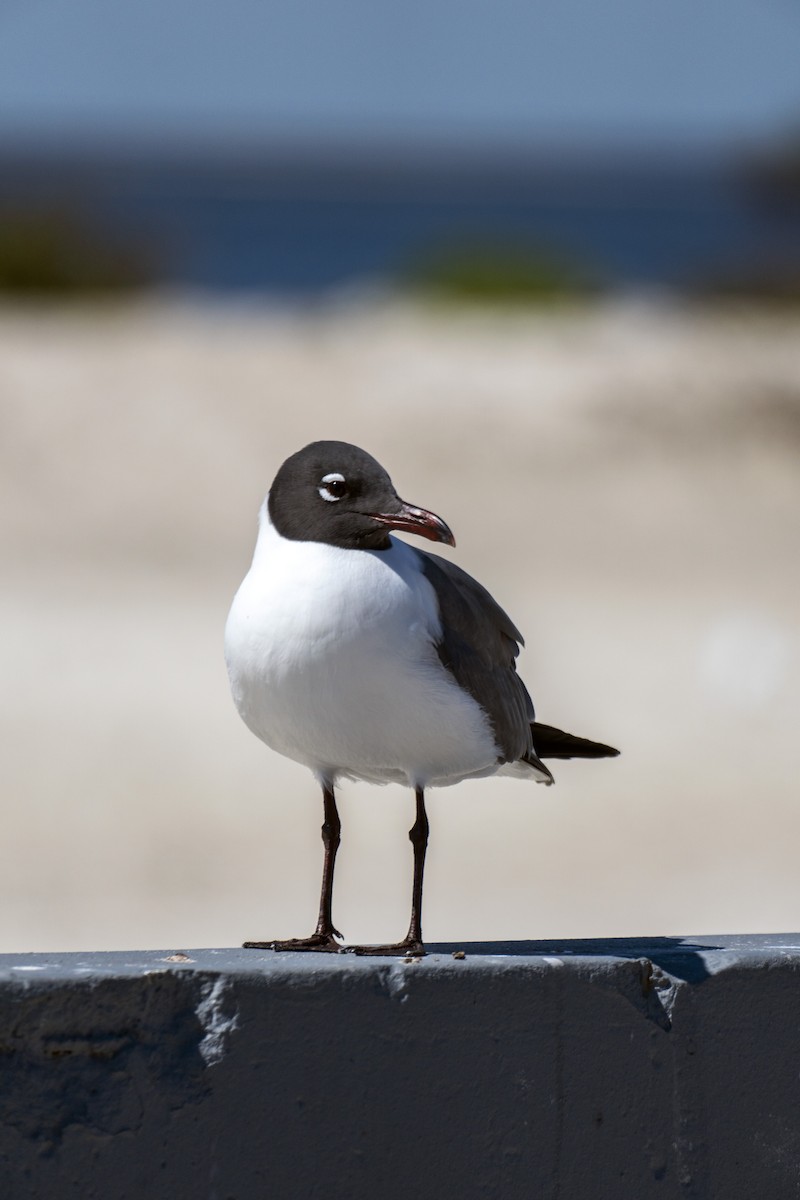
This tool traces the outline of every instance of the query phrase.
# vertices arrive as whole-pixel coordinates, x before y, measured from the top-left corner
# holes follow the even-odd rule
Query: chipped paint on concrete
[[[199,1044],[199,1051],[207,1066],[211,1066],[219,1062],[225,1054],[228,1036],[238,1027],[238,1014],[235,1009],[226,1015],[225,1006],[231,999],[231,988],[229,982],[221,975],[215,979],[202,985],[201,999],[195,1010],[203,1031],[203,1036]]]

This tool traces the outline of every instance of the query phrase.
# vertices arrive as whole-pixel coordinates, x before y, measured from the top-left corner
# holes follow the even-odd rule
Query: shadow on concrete
[[[726,947],[711,940],[701,943],[690,938],[669,937],[607,939],[504,941],[427,944],[429,954],[450,954],[462,950],[469,956],[533,956],[594,957],[628,959],[648,959],[669,974],[690,983],[699,983],[711,976],[703,955]]]

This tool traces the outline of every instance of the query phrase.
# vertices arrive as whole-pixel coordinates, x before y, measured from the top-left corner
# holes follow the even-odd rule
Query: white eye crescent
[[[342,498],[347,492],[347,486],[344,476],[338,473],[334,472],[325,475],[321,481],[321,485],[318,489],[319,494],[323,500],[330,502],[335,502]]]

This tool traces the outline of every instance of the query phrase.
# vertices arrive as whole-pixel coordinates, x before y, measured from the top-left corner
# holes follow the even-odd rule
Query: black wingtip
[[[567,733],[554,727],[535,722],[531,726],[534,745],[537,756],[541,759],[550,758],[595,758],[616,757],[620,754],[619,750],[608,745]]]

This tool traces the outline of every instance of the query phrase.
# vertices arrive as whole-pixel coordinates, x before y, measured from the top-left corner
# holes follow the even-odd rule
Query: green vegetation
[[[125,291],[138,288],[147,283],[149,273],[141,255],[115,243],[70,211],[59,209],[26,209],[6,207],[0,210],[0,292],[28,298],[62,298],[70,296]]]
[[[476,240],[453,243],[433,249],[419,256],[402,275],[402,282],[413,291],[434,299],[457,303],[509,304],[549,304],[586,297],[598,293],[598,283],[585,271],[552,253],[527,244]]]

